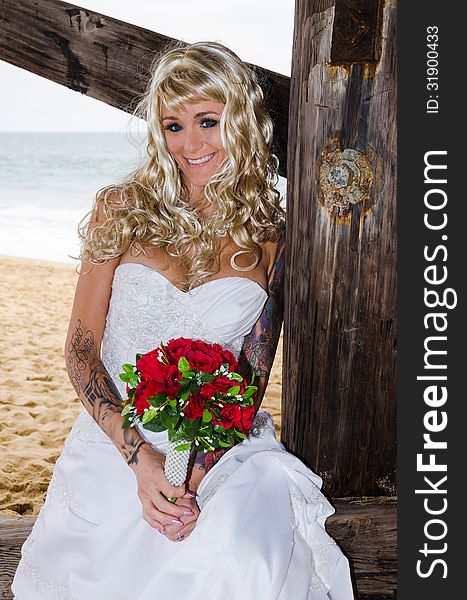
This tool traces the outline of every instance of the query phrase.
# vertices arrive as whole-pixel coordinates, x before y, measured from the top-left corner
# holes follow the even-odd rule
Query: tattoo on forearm
[[[258,387],[255,404],[258,408],[265,390],[274,359],[280,335],[283,320],[284,304],[284,290],[285,236],[284,234],[277,245],[273,267],[271,271],[268,283],[268,297],[262,313],[250,332],[245,338],[239,358],[239,363],[243,374],[249,379],[254,371],[256,377],[255,382]]]
[[[95,349],[95,345],[94,336],[92,331],[85,331],[82,327],[81,320],[78,320],[76,329],[72,337],[68,347],[67,366],[71,382],[78,394],[81,387],[82,373],[87,369],[89,359],[92,353]]]
[[[112,432],[115,416],[121,413],[122,406],[121,397],[115,384],[101,361],[93,332],[89,330],[85,331],[79,319],[76,328],[69,343],[66,364],[71,381],[87,410],[106,433]],[[120,431],[121,440],[115,440],[124,458],[129,465],[138,464],[138,455],[141,447],[146,443],[136,429],[128,429]]]
[[[129,466],[138,464],[139,460],[138,456],[141,449],[146,443],[137,432],[133,429],[123,429],[124,441],[125,443],[121,445],[121,451],[126,461]]]

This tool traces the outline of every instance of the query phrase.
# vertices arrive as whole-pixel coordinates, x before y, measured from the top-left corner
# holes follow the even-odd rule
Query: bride
[[[282,323],[285,215],[274,187],[277,182],[277,160],[271,151],[272,123],[264,108],[263,94],[254,74],[234,53],[218,43],[199,43],[170,49],[155,63],[150,84],[137,112],[147,120],[147,154],[137,170],[121,184],[99,191],[89,222],[81,228],[82,262],[65,349],[68,374],[84,408],[73,426],[57,462],[44,505],[25,544],[12,587],[16,600],[150,600],[169,598],[252,600],[353,599],[347,559],[324,529],[325,519],[334,511],[320,491],[321,480],[276,440],[271,415],[259,410],[247,439],[229,450],[196,454],[186,486],[173,487],[163,474],[168,432],[154,433],[138,427],[122,429],[121,403],[126,387],[118,377],[123,364],[173,338],[185,337],[219,343],[235,354],[246,377],[255,372],[258,389],[255,406],[259,408],[273,362]],[[177,497],[175,505],[166,498]]]

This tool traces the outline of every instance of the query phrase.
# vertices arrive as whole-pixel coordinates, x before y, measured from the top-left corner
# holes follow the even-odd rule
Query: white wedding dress
[[[172,542],[149,526],[142,518],[135,477],[115,446],[84,409],[72,428],[56,466],[43,507],[25,544],[12,588],[16,600],[286,600],[353,599],[348,561],[324,529],[325,520],[334,510],[320,491],[321,479],[276,441],[271,415],[260,410],[248,438],[228,452],[204,478],[197,492],[201,513],[194,531],[182,542]],[[238,357],[244,338],[261,314],[268,293],[257,283],[244,277],[229,276],[210,281],[185,293],[156,271],[141,264],[125,263],[116,268],[102,349],[103,362],[123,395],[125,386],[118,377],[122,363],[133,362],[138,351],[143,353],[172,338],[180,336],[220,343]],[[167,434],[140,430],[149,442],[162,452],[167,446]]]

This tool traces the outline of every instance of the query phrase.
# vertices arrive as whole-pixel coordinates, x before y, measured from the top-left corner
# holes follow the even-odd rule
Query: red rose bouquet
[[[246,436],[254,418],[254,397],[257,387],[253,386],[254,374],[250,385],[238,372],[239,366],[234,355],[220,345],[180,337],[172,340],[145,354],[136,356],[136,365],[125,364],[120,377],[127,385],[127,398],[123,403],[124,428],[134,426],[139,422],[147,430],[158,432],[167,430],[170,443],[165,465],[165,474],[171,483],[178,486],[185,482],[189,457],[192,446],[206,452],[222,447],[229,447],[243,440]]]

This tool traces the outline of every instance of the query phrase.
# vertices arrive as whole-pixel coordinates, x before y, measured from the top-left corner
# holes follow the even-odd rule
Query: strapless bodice
[[[238,358],[244,339],[260,316],[268,296],[267,292],[256,282],[243,276],[229,276],[211,280],[187,292],[182,291],[156,270],[138,263],[125,263],[118,266],[115,271],[102,346],[102,360],[123,398],[125,394],[125,385],[119,378],[124,363],[135,363],[136,353],[145,353],[173,338],[183,337],[219,343]],[[75,423],[71,435],[89,441],[111,443],[109,439],[84,409]],[[137,426],[142,436],[156,448],[164,452],[167,446],[167,432],[154,433]]]
[[[118,378],[124,363],[134,363],[136,354],[150,351],[161,343],[177,337],[184,337],[219,343],[238,357],[245,337],[259,317],[268,294],[257,282],[245,277],[229,276],[211,280],[187,292],[182,291],[156,270],[138,263],[125,263],[118,266],[115,271],[110,302],[103,339],[102,360],[123,395],[126,387]]]

